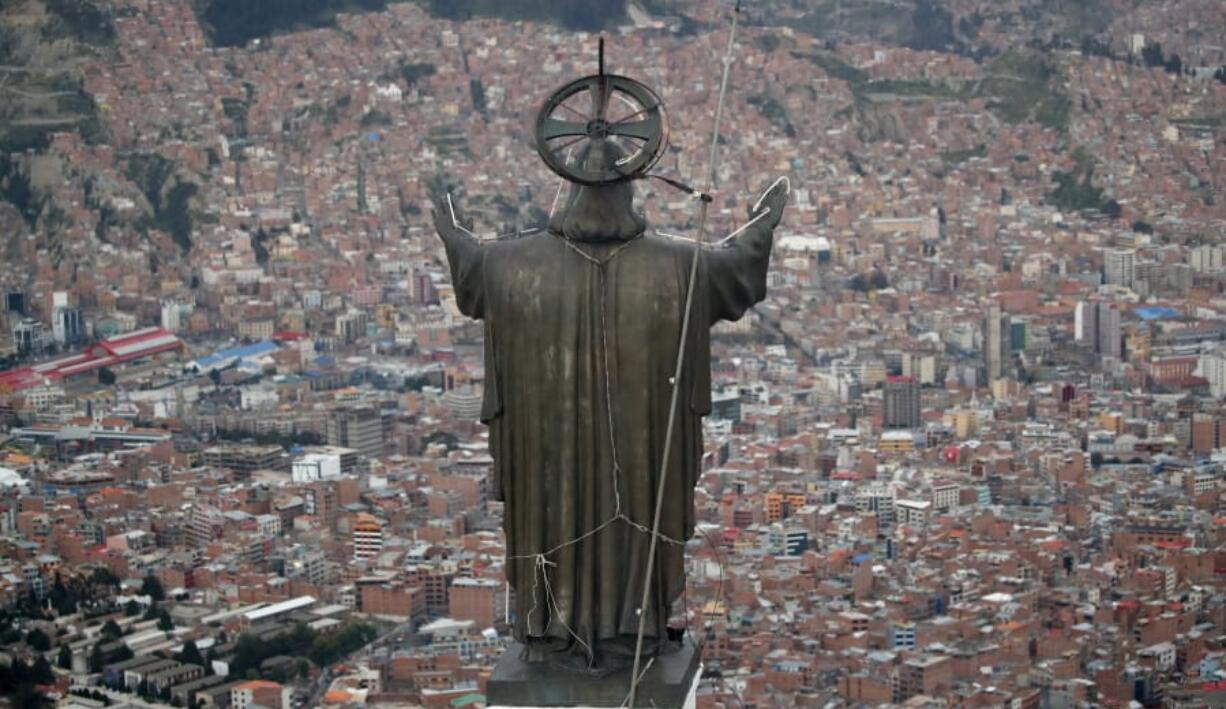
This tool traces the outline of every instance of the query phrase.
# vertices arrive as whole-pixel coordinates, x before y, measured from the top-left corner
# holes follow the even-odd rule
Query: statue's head
[[[573,241],[588,242],[625,241],[641,235],[646,227],[645,218],[633,209],[633,180],[625,180],[610,184],[589,186],[573,183],[565,205],[555,213],[548,226],[551,231]],[[607,140],[589,141],[575,159],[587,169],[610,169],[626,156],[617,144]]]

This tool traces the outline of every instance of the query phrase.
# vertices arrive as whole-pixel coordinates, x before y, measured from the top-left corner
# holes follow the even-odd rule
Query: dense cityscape
[[[485,681],[510,640],[502,508],[490,486],[489,432],[479,421],[485,372],[481,325],[460,315],[429,207],[451,193],[490,242],[541,228],[563,188],[537,156],[531,130],[539,104],[561,84],[595,71],[599,35],[611,70],[651,85],[667,105],[671,146],[656,171],[692,185],[703,182],[732,5],[692,0],[608,3],[612,19],[499,16],[480,2],[335,2],[313,20],[230,37],[203,0],[17,0],[0,8],[0,707],[485,706]],[[734,53],[709,238],[727,236],[777,175],[791,178],[791,202],[775,238],[766,302],[712,332],[712,392],[684,597],[672,620],[703,648],[698,709],[899,705],[921,707],[1204,707],[1226,702],[1226,199],[1226,6],[1217,0],[772,2],[746,3]],[[634,183],[652,232],[694,238],[696,201],[657,180]]]

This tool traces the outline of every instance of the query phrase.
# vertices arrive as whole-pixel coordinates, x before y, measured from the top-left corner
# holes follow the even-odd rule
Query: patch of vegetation
[[[1075,154],[1076,164],[1072,170],[1065,172],[1057,172],[1052,176],[1057,189],[1047,195],[1047,202],[1064,211],[1076,211],[1095,210],[1113,218],[1118,217],[1121,211],[1120,205],[1113,199],[1108,199],[1101,188],[1096,187],[1093,183],[1093,179],[1095,167],[1093,159],[1083,151],[1079,150]]]
[[[215,46],[242,46],[255,39],[271,36],[278,33],[320,28],[335,28],[337,15],[343,13],[381,11],[399,0],[237,0],[197,0],[196,12]],[[529,20],[554,23],[571,30],[594,31],[614,27],[625,21],[628,0],[419,0],[433,16],[456,20],[467,20],[476,17],[493,17],[512,21]]]
[[[387,126],[392,125],[393,121],[389,115],[376,109],[372,109],[363,115],[360,120],[361,127],[366,128],[370,128],[380,126]]]
[[[179,180],[176,176],[176,163],[155,153],[139,153],[128,156],[125,176],[140,188],[154,210],[153,225],[169,234],[184,252],[189,251],[192,244],[191,239],[192,219],[189,202],[199,189],[195,184]]]
[[[276,656],[306,656],[318,666],[331,664],[369,643],[377,634],[373,626],[362,623],[351,623],[337,633],[318,634],[304,624],[298,624],[291,631],[269,638],[263,638],[248,634],[241,635],[235,647],[234,657],[230,664],[230,677],[235,679],[246,678],[251,671],[258,673],[262,662]]]
[[[426,0],[424,4],[433,16],[454,20],[467,20],[477,17],[490,17],[513,21],[538,21],[555,23],[569,30],[594,31],[614,27],[626,21],[628,0]]]
[[[981,158],[986,156],[987,152],[986,145],[981,143],[972,148],[957,150],[942,151],[939,155],[946,163],[957,164],[973,158]]]
[[[65,129],[65,125],[41,125],[19,124],[11,123],[4,127],[0,143],[0,153],[21,153],[31,150],[38,152],[45,150],[49,147],[51,134],[56,131]]]
[[[428,63],[408,63],[402,62],[397,69],[400,76],[408,85],[412,86],[422,79],[430,77],[436,73],[436,68],[434,64]]]
[[[975,91],[975,95],[993,98],[988,107],[999,113],[1003,119],[1011,123],[1018,123],[1030,120],[1058,130],[1065,130],[1068,125],[1071,102],[1054,84],[1060,75],[1047,57],[1037,53],[1009,52],[992,61],[987,68],[989,76],[980,82]]]
[[[779,101],[769,94],[755,94],[747,97],[747,102],[754,107],[773,125],[789,137],[796,137],[796,131],[789,117],[786,109]]]
[[[841,80],[853,85],[863,84],[869,80],[869,75],[864,71],[848,64],[833,54],[827,53],[809,53],[793,52],[792,57],[797,58],[807,59],[827,73],[830,77]]]
[[[486,92],[482,82],[479,78],[474,78],[470,80],[470,93],[474,108],[480,114],[485,115],[487,111],[487,103]]]
[[[917,0],[911,17],[910,30],[904,44],[912,49],[936,51],[954,51],[962,46],[954,31],[953,15],[939,3],[934,0]]]
[[[41,30],[45,39],[55,39],[70,37],[86,44],[105,46],[112,44],[116,36],[110,14],[100,9],[94,0],[43,0],[45,6],[53,17]]]
[[[1205,116],[1203,117],[1197,117],[1177,118],[1171,119],[1171,123],[1179,126],[1212,128],[1226,126],[1226,116]]]
[[[866,82],[858,86],[858,91],[867,94],[890,94],[904,96],[914,96],[947,99],[960,99],[965,97],[962,92],[945,84],[931,81],[911,80],[897,80],[885,79]]]
[[[19,167],[7,153],[0,151],[0,198],[14,206],[21,214],[29,226],[33,226],[36,221],[41,210],[41,203],[36,204],[28,176],[24,170]]]
[[[197,14],[215,46],[242,46],[252,40],[282,32],[335,26],[336,15],[343,12],[386,10],[388,0],[262,0],[255,2],[248,0],[205,0],[197,4]]]

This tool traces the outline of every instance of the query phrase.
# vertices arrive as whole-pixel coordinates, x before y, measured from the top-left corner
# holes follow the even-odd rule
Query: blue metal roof
[[[1150,320],[1169,319],[1181,317],[1181,313],[1171,308],[1159,306],[1151,306],[1142,308],[1136,309],[1136,313],[1141,319],[1149,321]]]
[[[240,359],[262,355],[279,349],[279,345],[272,341],[262,341],[253,344],[222,350],[196,360],[201,367],[207,367],[233,359]]]

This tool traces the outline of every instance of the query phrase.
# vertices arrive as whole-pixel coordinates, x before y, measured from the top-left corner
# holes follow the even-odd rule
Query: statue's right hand
[[[466,218],[461,209],[455,204],[453,199],[449,201],[449,196],[445,195],[435,201],[431,214],[436,231],[440,236],[449,237],[462,235],[471,238],[473,231],[473,223],[471,219]]]

